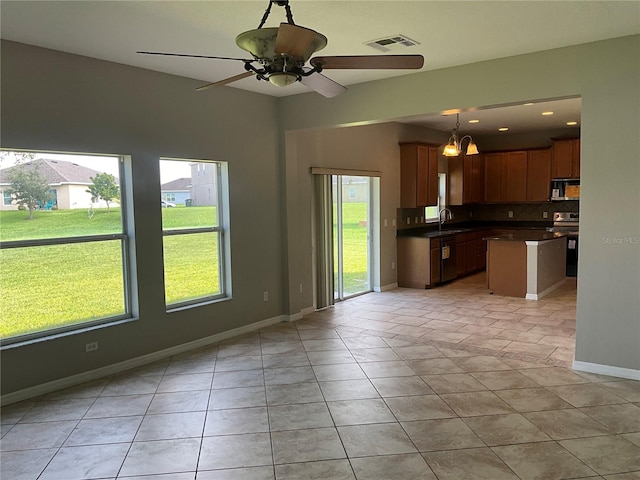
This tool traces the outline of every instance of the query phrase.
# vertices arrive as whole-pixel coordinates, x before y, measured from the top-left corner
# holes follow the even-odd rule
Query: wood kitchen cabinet
[[[401,153],[401,208],[411,208],[431,206],[436,206],[438,202],[438,146],[420,143],[400,143]]]
[[[457,157],[448,157],[449,205],[460,205],[480,203],[484,200],[484,158],[482,154],[469,156],[462,153]]]
[[[527,193],[526,198],[527,202],[545,202],[550,200],[550,189],[552,162],[552,154],[551,149],[547,148],[548,149],[528,150],[527,177]]]
[[[552,148],[552,178],[580,178],[580,139],[559,139],[554,141]]]
[[[502,188],[504,165],[506,153],[502,152],[494,153],[485,154],[485,180],[484,203],[501,203],[503,200],[503,186]]]
[[[502,201],[506,203],[523,203],[527,201],[527,167],[528,159],[527,151],[510,151],[505,153],[503,166],[502,181],[502,186],[503,192]]]
[[[425,289],[440,282],[440,239],[431,239],[423,237],[397,237],[397,256],[398,260],[397,265],[397,271],[398,287]]]

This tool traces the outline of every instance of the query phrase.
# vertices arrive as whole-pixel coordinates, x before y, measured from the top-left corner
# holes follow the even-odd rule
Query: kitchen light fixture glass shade
[[[479,154],[479,152],[476,144],[471,140],[467,148],[466,155],[474,155]]]
[[[460,152],[459,151],[455,143],[451,138],[449,142],[446,146],[443,151],[443,155],[448,157],[453,156],[458,156]]]

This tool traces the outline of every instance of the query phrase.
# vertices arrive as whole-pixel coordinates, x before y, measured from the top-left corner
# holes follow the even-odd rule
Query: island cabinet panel
[[[527,201],[527,151],[510,151],[505,154],[503,162],[502,184],[503,188],[503,196],[502,201],[506,203],[522,203]]]
[[[484,158],[481,154],[469,156],[461,153],[458,157],[448,157],[449,171],[448,170],[449,185],[449,205],[460,205],[480,203],[484,200]]]
[[[503,200],[503,175],[505,158],[506,154],[502,152],[498,153],[485,154],[485,182],[484,201],[487,203],[501,203]]]
[[[414,208],[438,205],[438,147],[434,145],[415,143],[401,143],[401,208]]]
[[[527,202],[544,202],[549,201],[550,197],[551,168],[552,160],[552,154],[551,149],[542,149],[538,150],[531,150],[528,152],[527,173]]]
[[[552,178],[580,178],[580,139],[561,139],[554,141],[552,148]]]

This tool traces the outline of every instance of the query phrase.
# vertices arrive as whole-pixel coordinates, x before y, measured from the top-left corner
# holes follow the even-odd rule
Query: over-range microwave
[[[551,195],[550,197],[552,201],[569,200],[579,200],[580,196],[580,179],[574,179],[553,179],[551,182]]]

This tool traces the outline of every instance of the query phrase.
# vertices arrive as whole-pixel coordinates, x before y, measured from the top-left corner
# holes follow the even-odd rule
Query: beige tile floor
[[[340,479],[539,480],[591,478],[625,480],[640,479],[640,382],[571,371],[575,314],[575,282],[538,302],[489,296],[483,286],[483,275],[479,275],[430,291],[401,289],[354,298],[294,323],[281,324],[114,376],[3,408],[0,473],[2,479],[66,480],[89,479],[170,480]]]

